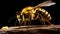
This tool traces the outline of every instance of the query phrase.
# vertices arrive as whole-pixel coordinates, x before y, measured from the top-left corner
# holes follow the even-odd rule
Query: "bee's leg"
[[[19,22],[19,26],[23,25],[21,24],[23,23]]]
[[[35,19],[36,20],[37,19],[43,24],[41,19],[39,15],[39,12],[37,16]]]
[[[43,25],[47,25],[45,23],[45,21],[41,14],[39,14],[40,19]]]
[[[40,20],[43,25],[47,25],[45,23],[45,20],[44,19],[40,19]]]
[[[50,21],[46,20],[47,21],[49,25],[51,25]]]
[[[29,26],[31,23],[31,16],[29,16]]]
[[[45,20],[43,20],[43,25],[47,25],[45,23]]]
[[[30,25],[30,22],[28,17],[27,19],[27,23],[25,24]]]
[[[29,19],[28,25],[32,24],[31,23],[31,21]]]
[[[24,23],[24,27],[26,24],[26,20]]]
[[[35,20],[39,18],[40,18],[38,14],[36,18],[34,18]]]
[[[23,14],[22,20],[22,24],[25,25],[26,25],[26,19]]]
[[[29,21],[30,23],[31,26],[31,21]]]
[[[22,24],[20,25],[25,25],[23,23],[26,21],[22,21]]]
[[[27,21],[25,20],[23,24],[25,26]]]

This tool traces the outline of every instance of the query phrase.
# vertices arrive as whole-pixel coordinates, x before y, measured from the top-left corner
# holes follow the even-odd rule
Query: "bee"
[[[30,6],[23,8],[21,12],[20,11],[20,15],[23,15],[22,19],[22,23],[23,21],[25,25],[28,20],[28,24],[31,20],[34,20],[39,19],[41,22],[42,20],[45,25],[45,21],[49,23],[51,25],[50,21],[52,18],[49,12],[44,9],[40,8],[42,7],[46,7],[51,6],[57,4],[51,1],[46,1],[44,2],[43,2],[33,7],[34,6]]]

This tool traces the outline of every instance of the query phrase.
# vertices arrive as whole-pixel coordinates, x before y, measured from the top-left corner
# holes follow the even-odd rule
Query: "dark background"
[[[21,11],[24,7],[29,6],[35,6],[42,2],[47,1],[45,0],[13,0],[15,1],[9,0],[3,0],[1,1],[0,2],[1,2],[0,5],[0,27],[5,26],[7,25],[8,27],[8,20],[13,17],[14,17],[16,12],[19,11]],[[51,14],[52,18],[52,23],[55,24],[60,24],[60,12],[59,8],[60,8],[59,0],[55,1],[57,0],[53,0],[53,2],[57,2],[55,3],[57,4],[49,7],[42,7],[45,9]],[[12,22],[10,25],[13,24]]]

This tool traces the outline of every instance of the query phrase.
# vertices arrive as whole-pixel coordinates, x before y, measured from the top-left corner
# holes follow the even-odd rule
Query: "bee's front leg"
[[[25,25],[26,25],[26,23],[24,15],[23,14],[22,20],[22,24]]]

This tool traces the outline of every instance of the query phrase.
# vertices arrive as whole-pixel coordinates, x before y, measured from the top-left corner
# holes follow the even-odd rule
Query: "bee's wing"
[[[46,1],[41,3],[34,7],[40,7],[49,6],[57,4],[51,1]]]
[[[47,1],[45,2],[40,4],[40,6],[51,6],[56,4],[56,3],[51,1]]]
[[[50,1],[46,1],[42,3],[41,2],[40,6],[51,6],[57,4],[54,2]]]

